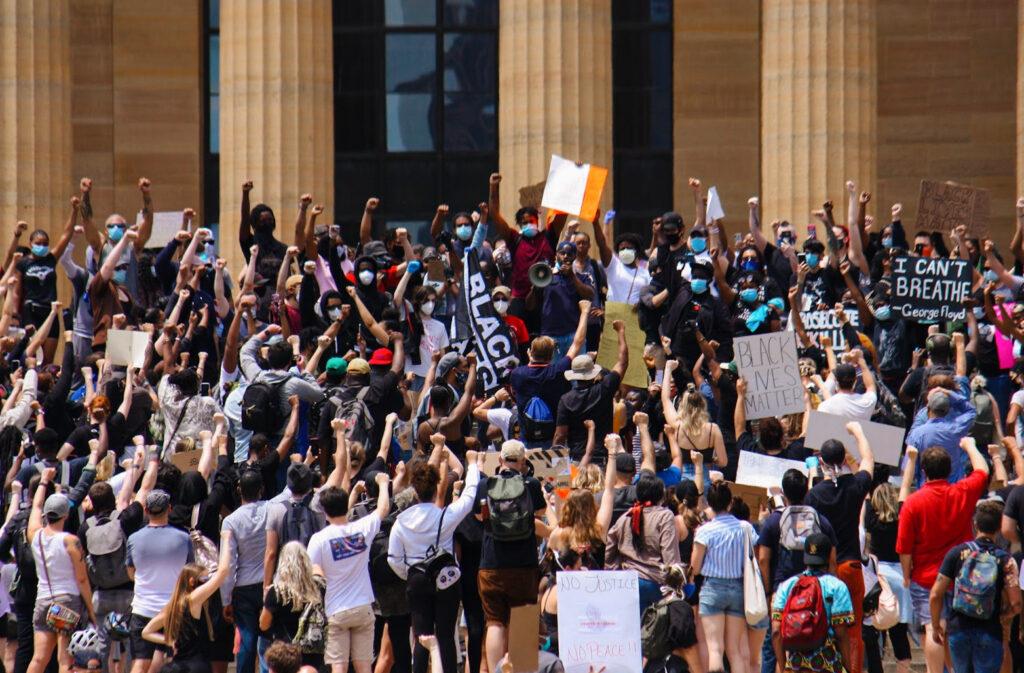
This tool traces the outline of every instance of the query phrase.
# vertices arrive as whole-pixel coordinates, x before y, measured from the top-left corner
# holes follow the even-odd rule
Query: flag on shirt
[[[498,388],[507,377],[508,371],[518,363],[516,346],[510,328],[494,307],[491,298],[491,288],[481,271],[477,251],[473,248],[467,248],[463,257],[463,276],[453,324],[453,344],[464,356],[474,349],[477,356],[477,368],[480,382],[488,393]]]

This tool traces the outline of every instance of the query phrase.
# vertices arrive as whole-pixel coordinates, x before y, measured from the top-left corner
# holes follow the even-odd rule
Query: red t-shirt
[[[896,548],[897,554],[911,554],[912,560],[911,580],[926,588],[930,588],[933,584],[946,553],[956,545],[973,539],[972,520],[977,502],[987,489],[989,477],[985,472],[976,470],[961,481],[951,484],[944,480],[929,481],[907,499],[900,512]]]
[[[502,317],[509,326],[516,340],[517,344],[523,344],[529,342],[529,334],[527,329],[523,320],[515,316],[507,314]]]

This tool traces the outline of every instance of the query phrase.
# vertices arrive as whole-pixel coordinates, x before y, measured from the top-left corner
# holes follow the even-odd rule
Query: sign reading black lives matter
[[[734,361],[737,365],[739,374],[744,378],[747,384],[745,407],[747,418],[751,420],[805,411],[804,390],[799,372],[795,338],[795,333],[783,331],[734,339]]]
[[[917,322],[934,323],[940,321],[965,320],[967,308],[964,302],[971,296],[972,272],[969,262],[958,260],[900,256],[893,260],[893,280],[891,306],[894,311],[903,318]]]

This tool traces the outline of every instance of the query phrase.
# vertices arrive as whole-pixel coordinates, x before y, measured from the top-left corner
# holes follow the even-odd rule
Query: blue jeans
[[[575,336],[575,331],[566,335],[556,336],[552,335],[551,337],[555,343],[555,351],[552,358],[552,362],[560,358],[565,356],[572,344]]]
[[[646,608],[655,603],[663,597],[658,583],[640,577],[639,582],[639,596],[640,610],[641,618]]]
[[[762,658],[761,673],[775,673],[777,664],[776,656],[770,631],[763,640],[762,649]]]
[[[235,587],[232,594],[232,601],[235,623],[239,633],[239,647],[236,659],[236,668],[239,673],[255,673],[258,658],[257,647],[257,642],[259,634],[259,616],[263,603],[262,583]]]
[[[973,669],[973,673],[996,673],[1000,670],[1003,657],[1003,646],[1001,636],[992,634],[981,629],[968,629],[948,633],[949,649],[953,665],[954,673],[969,673]]]

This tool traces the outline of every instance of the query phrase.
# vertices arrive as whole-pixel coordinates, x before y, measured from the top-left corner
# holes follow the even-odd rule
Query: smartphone
[[[202,382],[200,386],[200,394],[203,396],[209,396],[210,392],[210,383],[206,382]]]
[[[816,229],[816,225],[813,223],[809,223],[807,227],[808,235],[808,239],[817,239]]]
[[[734,236],[734,242],[736,246],[738,246],[742,243],[743,239],[743,234],[737,232]]]
[[[797,259],[799,264],[801,264],[805,263],[805,253],[801,252],[797,253]]]

